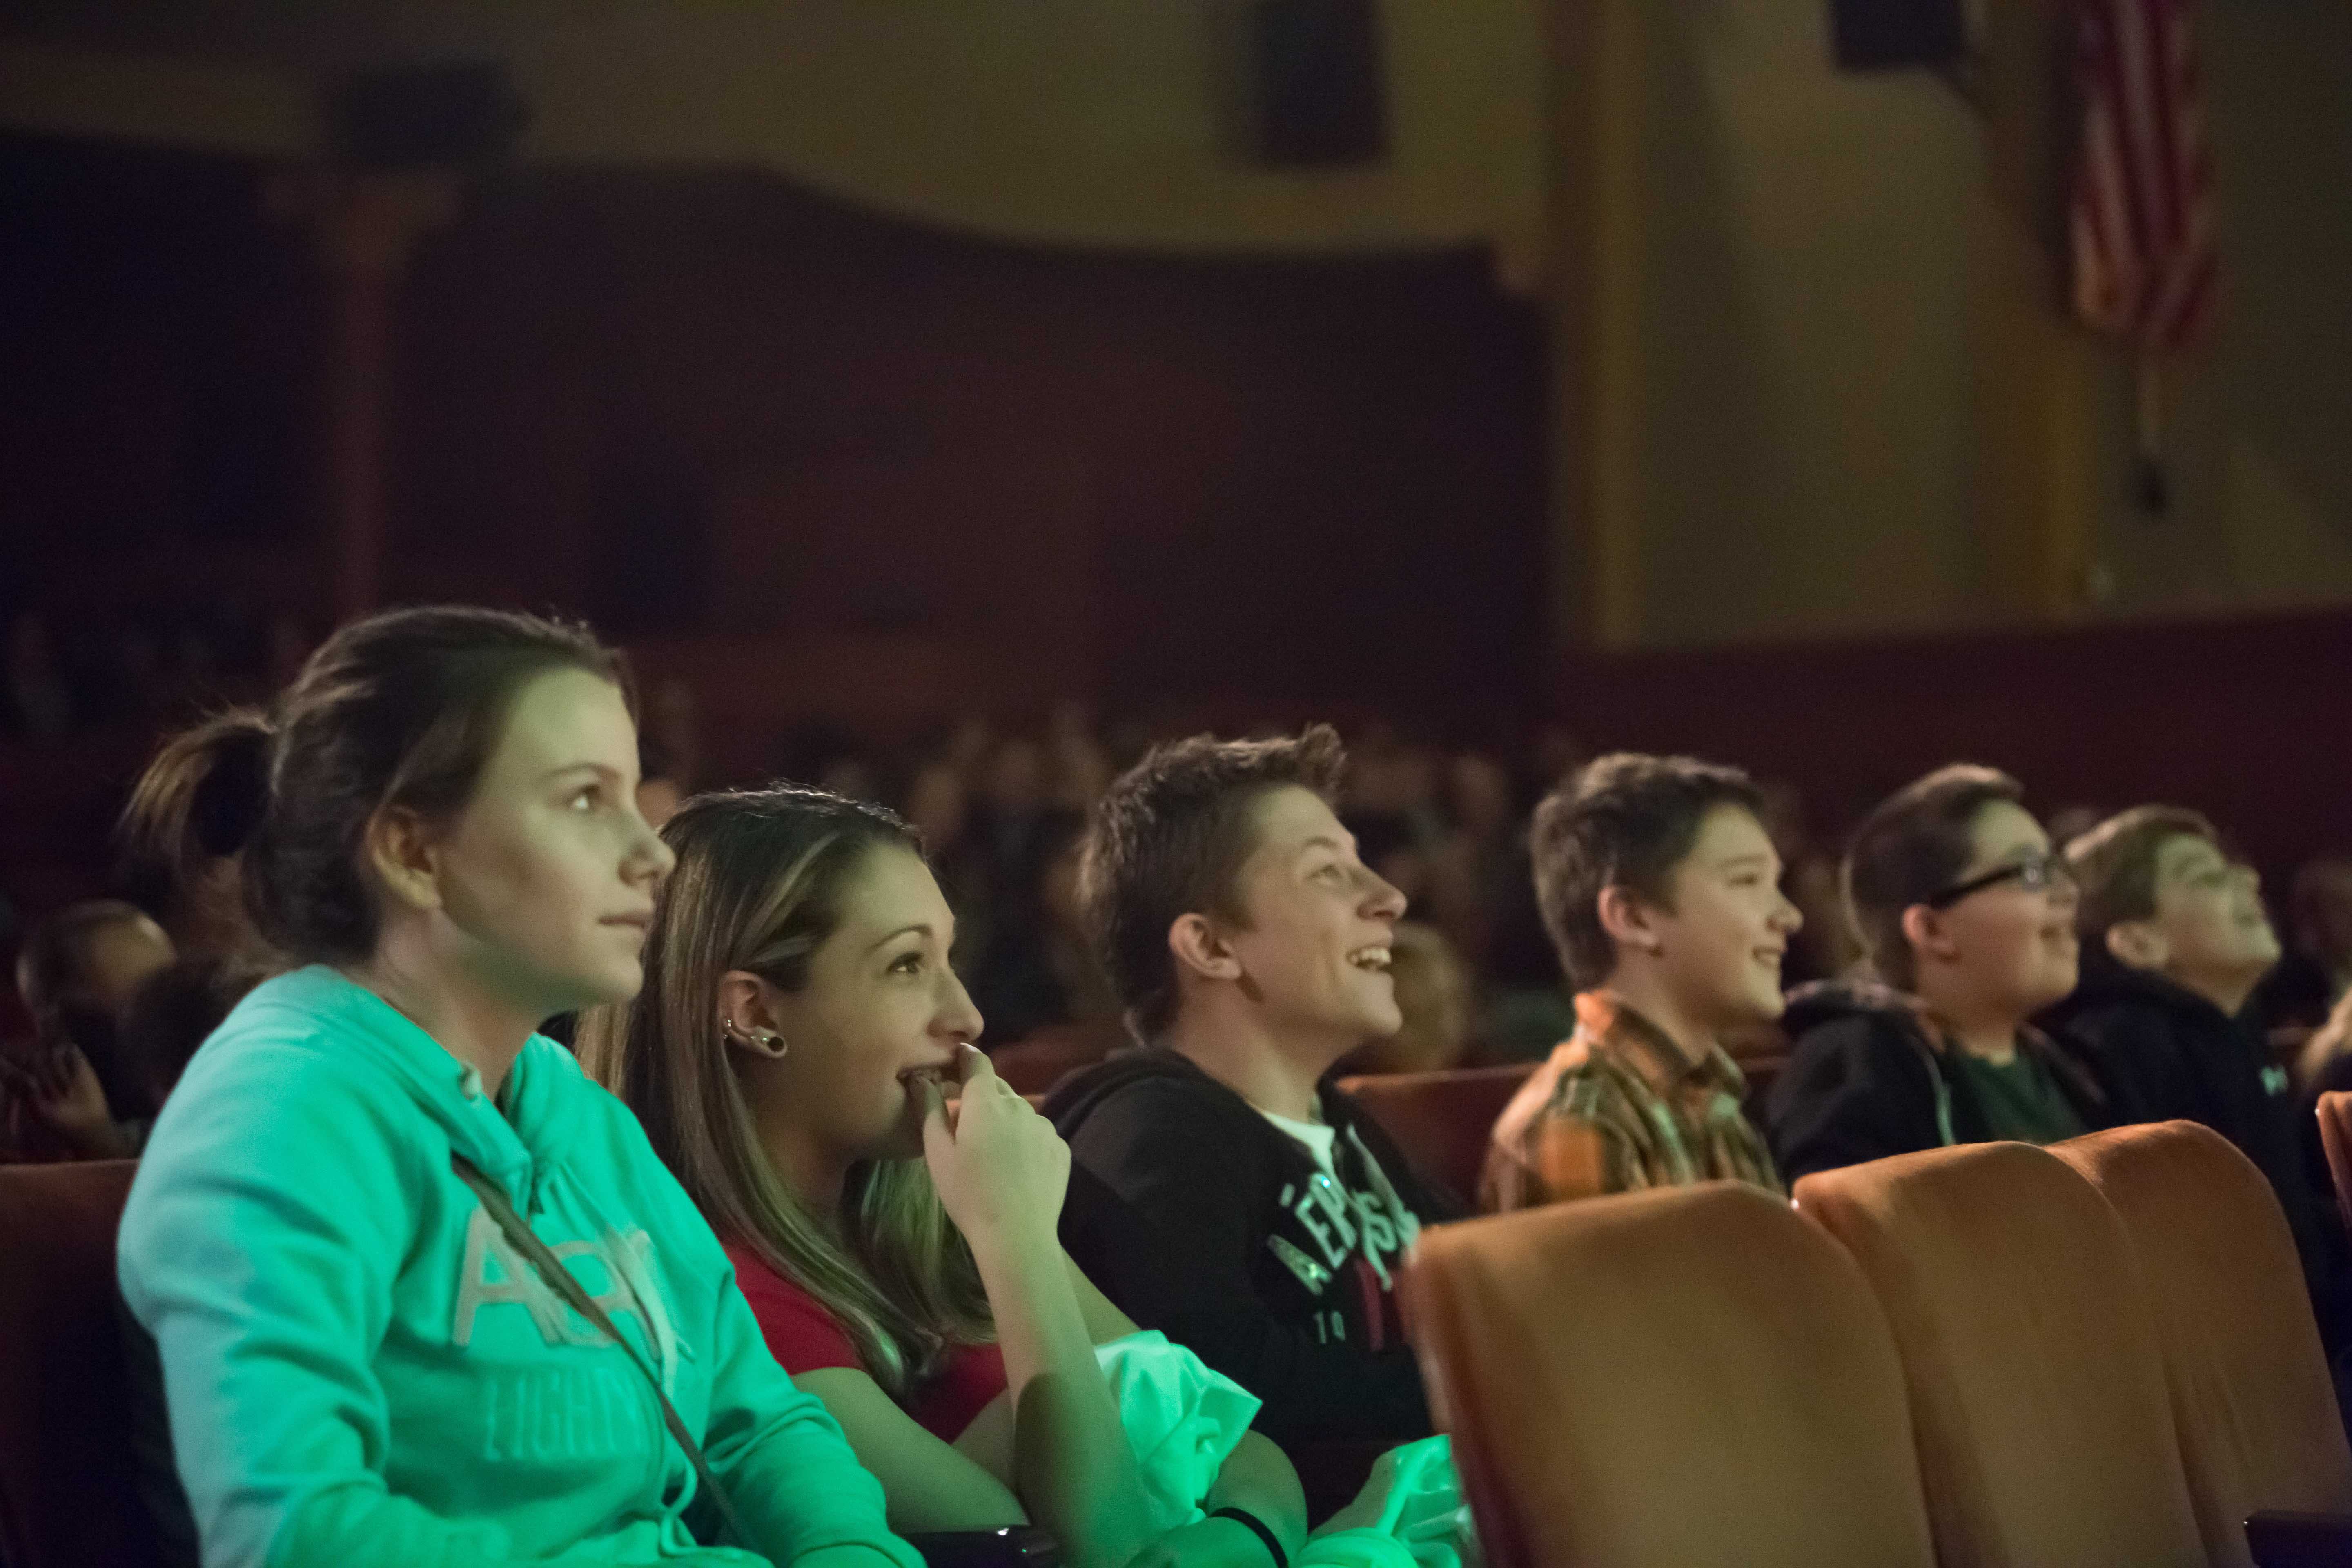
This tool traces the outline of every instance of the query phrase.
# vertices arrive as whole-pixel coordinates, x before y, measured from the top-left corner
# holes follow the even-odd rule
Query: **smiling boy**
[[[1743,1076],[1717,1041],[1725,1030],[1777,1018],[1782,1010],[1780,962],[1802,917],[1779,889],[1780,858],[1759,819],[1761,795],[1743,773],[1691,759],[1621,753],[1598,759],[1537,808],[1531,841],[1538,904],[1576,994],[1577,1030],[1524,1085],[1496,1124],[1481,1185],[1482,1207],[1507,1210],[1618,1192],[1727,1178],[1781,1192],[1765,1142],[1742,1114]]]
[[[1402,1026],[1388,961],[1404,897],[1368,868],[1328,803],[1344,758],[1336,732],[1317,725],[1295,739],[1229,742],[1204,736],[1156,749],[1109,790],[1090,825],[1083,876],[1087,921],[1141,1047],[1060,1085],[1045,1106],[1090,1181],[1074,1182],[1061,1225],[1066,1247],[1088,1277],[1142,1327],[1160,1329],[1265,1402],[1257,1425],[1275,1439],[1409,1439],[1431,1429],[1418,1371],[1399,1321],[1393,1289],[1403,1257],[1423,1225],[1455,1215],[1412,1174],[1391,1142],[1327,1080],[1342,1056]]]
[[[2229,855],[2214,825],[2193,810],[2151,804],[2119,813],[2068,844],[2064,858],[2081,889],[2082,984],[2040,1021],[2090,1065],[2115,1097],[2119,1121],[2192,1120],[2225,1136],[2265,1173],[2295,1235],[2317,1301],[2339,1300],[2345,1266],[2341,1238],[2304,1175],[2287,1074],[2272,1061],[2246,1005],[2257,984],[2280,960],[2282,947],[2267,916],[2255,871]],[[2320,1321],[2332,1338],[2341,1327],[2327,1310]]]

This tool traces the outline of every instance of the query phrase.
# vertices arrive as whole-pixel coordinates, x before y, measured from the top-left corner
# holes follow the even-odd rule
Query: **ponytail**
[[[268,717],[258,709],[242,708],[221,712],[168,740],[139,779],[119,825],[118,837],[131,874],[138,879],[160,879],[174,888],[184,888],[213,863],[239,854],[250,841],[264,815],[268,795],[268,751],[273,729]]]

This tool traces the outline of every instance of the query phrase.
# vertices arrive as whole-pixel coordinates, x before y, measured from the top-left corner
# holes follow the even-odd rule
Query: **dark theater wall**
[[[1029,701],[1065,692],[1151,705],[1229,689],[1432,703],[1468,690],[1532,699],[1542,637],[1542,355],[1535,314],[1498,294],[1479,256],[1230,263],[1024,251],[866,218],[756,175],[539,175],[478,195],[467,216],[419,254],[404,315],[403,421],[394,441],[393,590],[404,597],[461,591],[582,606],[617,634],[922,634],[971,646],[1004,697]]]

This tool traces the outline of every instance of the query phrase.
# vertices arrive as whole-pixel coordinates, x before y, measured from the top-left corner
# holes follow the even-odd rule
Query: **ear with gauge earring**
[[[738,1026],[731,1017],[722,1014],[719,1020],[722,1038],[726,1043],[741,1047],[772,1059],[781,1059],[786,1053],[788,1045],[775,1030],[761,1027],[746,1031]]]

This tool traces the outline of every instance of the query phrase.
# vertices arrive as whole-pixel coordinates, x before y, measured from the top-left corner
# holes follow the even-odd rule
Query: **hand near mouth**
[[[958,1053],[961,1093],[955,1108],[949,1107],[940,1071],[918,1069],[908,1078],[921,1098],[925,1159],[944,1207],[978,1253],[1006,1246],[1059,1246],[1055,1231],[1068,1180],[1069,1151],[1055,1129],[998,1076],[983,1054],[967,1044]]]

